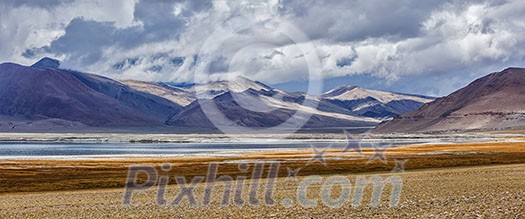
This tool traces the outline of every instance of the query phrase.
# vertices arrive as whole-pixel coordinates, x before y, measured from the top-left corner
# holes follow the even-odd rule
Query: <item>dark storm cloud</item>
[[[136,21],[142,22],[144,30],[138,35],[134,41],[156,41],[170,37],[176,36],[185,25],[184,17],[174,16],[174,7],[175,1],[140,1],[135,7],[134,17]]]
[[[80,59],[83,64],[91,64],[97,61],[101,55],[101,48],[110,45],[114,42],[114,38],[116,30],[111,22],[98,22],[89,20],[85,20],[81,18],[76,18],[71,21],[65,30],[66,34],[51,43],[49,50],[52,52],[66,54],[70,55],[73,59],[78,60]]]
[[[209,71],[210,73],[214,73],[227,72],[229,67],[229,63],[227,58],[222,56],[220,56],[210,62],[209,67]]]
[[[174,17],[165,15],[172,14],[173,16],[174,9],[174,5],[178,3],[184,5],[179,16],[184,17],[189,17],[193,15],[198,12],[209,10],[212,6],[211,0],[167,0],[163,1],[140,1],[136,6],[134,16],[135,14],[135,18],[143,22],[148,25],[155,25],[159,23],[170,22],[176,19]]]
[[[82,18],[75,18],[69,23],[65,29],[65,34],[52,42],[50,46],[39,48],[28,48],[22,55],[26,57],[33,57],[43,52],[49,52],[59,54],[67,54],[69,61],[74,65],[90,65],[100,60],[103,49],[109,46],[116,46],[126,49],[134,48],[149,43],[158,42],[169,39],[176,39],[185,28],[187,16],[190,16],[197,12],[209,9],[211,5],[210,1],[189,1],[187,6],[178,17],[174,13],[174,5],[177,3],[185,3],[181,1],[140,1],[135,7],[134,20],[141,23],[141,26],[134,26],[122,29],[115,27],[114,23],[89,20]]]
[[[0,3],[1,4],[5,6],[14,7],[26,6],[31,7],[36,7],[40,8],[51,9],[61,4],[74,2],[73,1],[75,0],[2,0]]]
[[[329,39],[343,42],[361,40],[372,37],[379,37],[396,38],[401,39],[419,35],[420,26],[421,22],[427,18],[432,10],[447,2],[440,0],[430,0],[426,1],[414,0],[358,0],[338,1],[332,0],[326,1],[304,0],[306,1],[284,0],[280,9],[281,13],[289,14],[310,37],[317,39]]]

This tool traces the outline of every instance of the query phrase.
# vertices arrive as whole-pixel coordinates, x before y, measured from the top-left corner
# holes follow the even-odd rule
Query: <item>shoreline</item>
[[[0,143],[5,142],[16,142],[20,143],[24,142],[63,143],[235,143],[265,142],[288,141],[303,141],[307,142],[330,141],[336,142],[345,140],[345,135],[342,131],[335,133],[295,133],[290,135],[286,134],[238,134],[234,136],[223,134],[144,134],[122,133],[10,133],[0,132]],[[433,134],[423,134],[419,133],[415,134],[385,134],[363,133],[371,138],[384,139],[388,139],[393,141],[407,139],[413,140],[418,139],[478,139],[517,138],[525,138],[525,133],[506,132],[493,133],[477,132],[473,133],[469,132],[463,133]],[[358,134],[355,136],[363,136]]]
[[[0,161],[69,161],[100,161],[123,160],[127,161],[140,160],[172,159],[185,158],[205,158],[209,159],[220,158],[234,158],[250,155],[266,155],[287,153],[292,154],[302,154],[312,152],[309,143],[341,144],[336,147],[328,148],[328,151],[340,151],[344,148],[346,141],[339,139],[314,139],[311,141],[304,141],[300,139],[294,140],[285,140],[285,143],[272,141],[259,143],[257,142],[203,142],[181,143],[113,143],[101,142],[97,143],[73,142],[50,142],[46,141],[38,142],[4,142],[0,141],[0,146],[3,144],[40,144],[44,145],[65,144],[81,145],[86,144],[87,149],[91,145],[98,145],[111,144],[118,148],[119,144],[126,146],[132,144],[151,146],[179,144],[209,144],[211,145],[216,144],[220,145],[224,144],[228,144],[244,146],[252,144],[279,145],[282,147],[270,148],[252,148],[248,147],[244,148],[229,149],[225,149],[221,151],[203,151],[157,154],[111,154],[89,155],[0,155]],[[423,142],[419,139],[411,142],[406,140],[396,141],[396,145],[389,146],[388,150],[402,150],[410,148],[434,148],[437,146],[448,146],[471,144],[488,144],[515,143],[525,143],[525,138],[507,138],[495,137],[491,139],[484,139],[466,138],[456,142],[433,140],[435,141]],[[371,139],[364,144],[370,142],[379,143],[390,142],[391,139]],[[299,148],[294,144],[300,144],[305,143],[304,147]],[[364,151],[371,151],[374,149],[362,147]],[[287,148],[288,143],[291,147]],[[172,149],[163,149],[168,151]],[[323,150],[323,147],[318,148]],[[475,153],[475,151],[470,152]]]

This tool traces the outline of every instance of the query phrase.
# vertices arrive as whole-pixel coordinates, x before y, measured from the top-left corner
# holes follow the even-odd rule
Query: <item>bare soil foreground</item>
[[[155,189],[134,195],[132,205],[122,206],[123,189],[104,189],[77,191],[43,192],[28,194],[4,194],[0,196],[0,218],[7,218],[360,218],[364,217],[385,218],[489,218],[525,218],[525,164],[517,165],[500,165],[480,167],[468,167],[413,171],[397,173],[404,181],[398,207],[390,208],[388,202],[390,187],[386,187],[379,206],[375,208],[369,206],[371,188],[365,189],[362,205],[353,208],[350,201],[339,208],[331,208],[318,201],[317,207],[306,208],[296,204],[286,207],[281,200],[290,200],[296,202],[297,183],[306,177],[300,177],[296,180],[281,178],[277,180],[274,198],[276,202],[274,206],[257,205],[253,206],[248,204],[241,207],[232,205],[223,208],[220,204],[221,189],[215,191],[211,204],[205,207],[192,207],[186,198],[178,205],[158,206],[155,200],[157,193]],[[308,190],[308,198],[315,200],[319,199],[320,184],[311,184]],[[167,200],[173,200],[179,191],[179,186],[169,186],[165,196]],[[204,185],[198,185],[195,191],[195,198],[201,201]],[[357,176],[350,174],[345,174],[352,181]],[[377,176],[387,176],[392,174],[373,174]],[[337,195],[339,190],[335,188],[333,195]]]

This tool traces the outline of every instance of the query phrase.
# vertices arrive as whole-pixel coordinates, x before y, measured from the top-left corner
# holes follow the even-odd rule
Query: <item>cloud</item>
[[[467,1],[452,0],[444,1],[391,0],[305,1],[284,0],[252,1],[105,1],[99,2],[78,0],[58,1],[0,1],[0,60],[30,64],[45,55],[56,57],[64,61],[63,66],[107,75],[112,77],[159,81],[192,82],[195,66],[211,64],[214,78],[224,78],[230,75],[241,75],[271,83],[279,83],[308,80],[308,65],[304,55],[317,53],[321,65],[309,70],[319,71],[327,78],[349,78],[354,75],[366,75],[380,81],[386,86],[410,86],[411,79],[417,78],[419,84],[414,92],[438,95],[447,93],[473,78],[509,65],[522,65],[525,58],[524,48],[525,44],[525,3],[519,0]],[[295,42],[282,32],[291,29],[280,29],[284,23],[292,23],[308,37],[307,41]],[[450,78],[454,83],[434,82],[441,76]],[[211,34],[222,31],[226,33],[231,30],[238,31],[230,35],[217,36]],[[316,51],[302,51],[301,46],[313,45]],[[205,42],[219,48],[202,48]],[[211,55],[205,51],[215,51]]]
[[[8,7],[15,8],[23,6],[30,7],[35,7],[40,8],[51,9],[56,7],[59,5],[73,2],[73,0],[49,0],[43,1],[23,0],[3,0],[2,3],[3,5]]]
[[[476,4],[465,6],[459,6],[452,4],[448,4],[440,10],[432,12],[429,18],[422,22],[421,33],[418,37],[409,38],[397,41],[382,40],[371,40],[362,42],[356,46],[357,58],[354,65],[350,66],[350,70],[356,72],[368,71],[380,76],[396,78],[406,74],[436,74],[462,70],[479,70],[491,63],[501,63],[516,59],[523,60],[524,51],[522,51],[525,41],[520,35],[524,34],[525,29],[519,23],[513,23],[514,20],[521,20],[525,18],[519,11],[525,9],[525,3],[513,2],[508,4],[492,6],[488,4]],[[512,21],[507,20],[510,14]],[[361,54],[367,54],[363,58]]]
[[[383,37],[396,39],[416,36],[420,33],[419,26],[419,22],[427,17],[430,12],[444,1],[438,0],[424,1],[410,0],[399,0],[395,1],[391,0],[362,0],[340,1],[318,1],[312,0],[302,1],[284,0],[280,9],[281,13],[288,15],[310,36],[314,39],[322,39],[343,42],[362,40],[372,37]]]
[[[133,25],[133,15],[135,2],[127,0],[104,1],[66,0],[68,1],[1,1],[0,4],[0,42],[0,59],[25,64],[30,64],[38,59],[37,55],[50,55],[62,59],[66,59],[68,55],[60,54],[46,54],[50,51],[46,49],[39,49],[50,45],[66,33],[66,28],[71,21],[81,17],[86,20],[91,20],[99,22],[111,22],[115,26],[121,28]],[[28,49],[33,52],[43,53],[29,56]]]

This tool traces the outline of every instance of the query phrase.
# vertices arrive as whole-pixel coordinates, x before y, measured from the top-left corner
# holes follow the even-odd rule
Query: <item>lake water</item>
[[[117,155],[163,155],[186,154],[224,152],[255,151],[270,150],[286,150],[309,149],[311,144],[320,149],[330,146],[333,148],[344,148],[346,143],[322,142],[314,142],[272,143],[176,143],[161,143],[157,144],[151,143],[17,143],[2,142],[0,145],[0,157],[48,156],[94,156]],[[387,144],[379,143],[377,145],[386,147]]]

